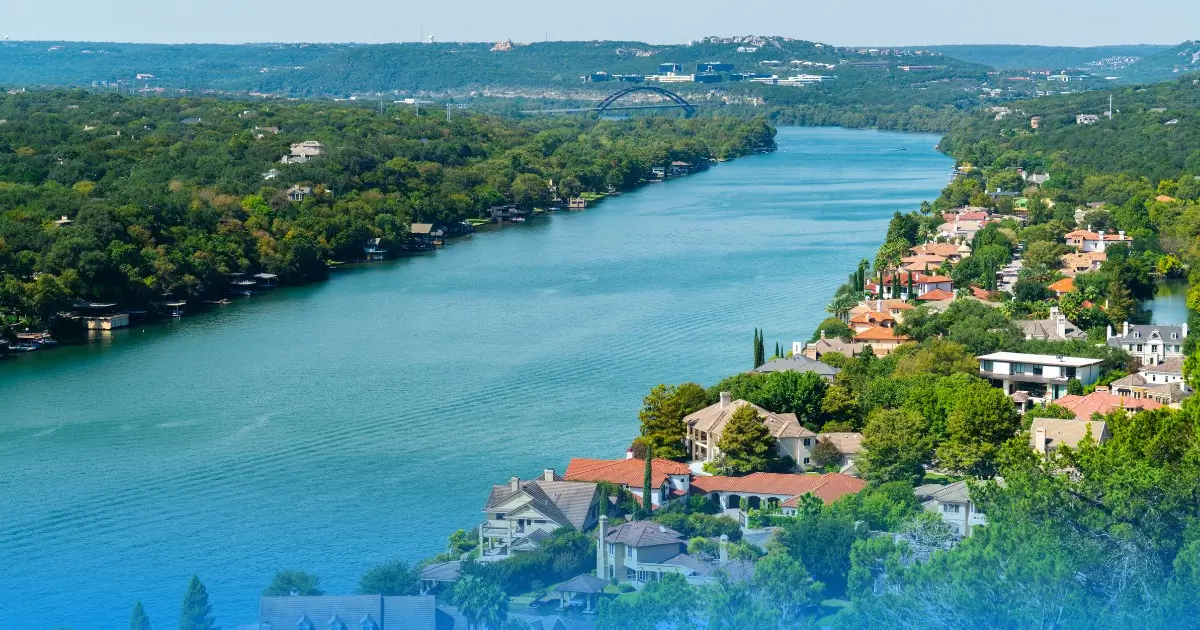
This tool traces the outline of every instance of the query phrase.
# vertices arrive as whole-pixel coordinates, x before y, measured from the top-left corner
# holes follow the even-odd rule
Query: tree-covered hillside
[[[215,299],[227,295],[230,272],[272,273],[288,284],[325,278],[327,260],[360,260],[369,238],[394,255],[410,249],[410,223],[431,222],[451,227],[497,204],[512,203],[528,208],[549,202],[551,179],[563,196],[633,188],[653,167],[677,160],[698,164],[774,147],[773,130],[762,120],[656,117],[617,122],[584,118],[515,120],[480,115],[418,116],[414,110],[303,104],[270,106],[217,99],[123,97],[75,91],[39,91],[0,97],[0,317],[11,324],[47,326],[77,298],[116,303],[125,308],[151,308],[165,297]],[[295,165],[279,161],[303,140],[320,142],[325,152]],[[286,192],[293,184],[312,189],[291,199]]]

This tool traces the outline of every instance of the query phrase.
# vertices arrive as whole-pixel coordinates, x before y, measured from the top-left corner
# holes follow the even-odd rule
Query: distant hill
[[[1123,82],[1155,82],[1165,80],[1183,73],[1200,70],[1200,41],[1188,41],[1177,46],[1166,49],[1131,66],[1120,74]]]
[[[1120,45],[1089,47],[1068,47],[1021,45],[945,45],[923,47],[951,57],[1004,70],[1027,69],[1052,69],[1100,67],[1117,62],[1121,59],[1135,58],[1140,61],[1170,50],[1170,45]]]

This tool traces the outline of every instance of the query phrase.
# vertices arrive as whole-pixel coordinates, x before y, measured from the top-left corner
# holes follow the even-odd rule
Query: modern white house
[[[987,524],[986,516],[976,508],[970,497],[969,487],[964,480],[947,485],[933,484],[918,486],[914,491],[923,508],[939,515],[957,535],[969,536],[975,527]]]
[[[980,362],[980,376],[1003,390],[1006,395],[1023,392],[1036,402],[1050,402],[1067,395],[1067,384],[1072,379],[1077,379],[1084,387],[1098,381],[1102,360],[1058,355],[1043,355],[1007,352],[997,352],[977,357]]]
[[[514,476],[508,484],[494,486],[484,508],[485,519],[479,526],[480,562],[501,560],[517,553],[534,550],[559,527],[571,527],[583,532],[596,524],[599,513],[599,493],[597,484],[565,481],[556,476],[553,469],[546,469],[541,477],[533,480],[522,480]]]
[[[1188,333],[1187,323],[1180,325],[1132,325],[1125,321],[1119,334],[1115,334],[1110,325],[1107,332],[1107,341],[1109,346],[1121,348],[1136,358],[1145,366],[1153,366],[1172,358],[1184,358],[1183,345]]]

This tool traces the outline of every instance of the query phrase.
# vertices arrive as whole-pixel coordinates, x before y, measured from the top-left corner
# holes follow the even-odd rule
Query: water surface
[[[936,136],[846,130],[782,128],[778,152],[729,162],[697,175],[613,198],[586,212],[568,213],[458,241],[436,254],[338,272],[329,283],[278,291],[164,325],[118,331],[107,342],[42,352],[0,364],[0,603],[4,626],[108,630],[125,626],[134,600],[143,600],[155,627],[173,627],[187,580],[195,572],[207,584],[219,624],[229,629],[256,619],[258,594],[278,568],[316,572],[328,593],[352,593],[359,576],[372,565],[396,557],[415,560],[441,551],[450,532],[477,524],[490,484],[564,466],[571,456],[620,457],[634,435],[641,396],[655,383],[694,380],[706,385],[751,366],[753,327],[764,328],[768,347],[809,336],[833,290],[881,241],[891,214],[933,198],[944,184],[953,161],[933,151]]]

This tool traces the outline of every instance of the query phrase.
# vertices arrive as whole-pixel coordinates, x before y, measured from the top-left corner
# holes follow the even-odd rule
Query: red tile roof
[[[642,488],[644,473],[644,459],[601,460],[597,459],[573,458],[569,463],[563,478],[568,481],[607,482],[631,487]],[[691,472],[686,465],[670,460],[655,458],[652,463],[652,483],[655,488],[661,487],[669,475],[686,475]]]
[[[1048,286],[1048,290],[1058,293],[1067,293],[1072,291],[1074,287],[1072,278],[1064,278]]]
[[[915,299],[919,301],[938,301],[954,299],[955,296],[953,292],[942,289],[935,289],[919,296]]]
[[[794,498],[811,493],[827,503],[832,502],[843,496],[861,491],[867,483],[859,479],[838,473],[830,473],[822,475],[765,473],[759,472],[742,477],[704,476],[694,478],[691,487],[701,493],[720,492],[755,494],[764,494],[793,497],[788,501],[795,505]]]
[[[1103,415],[1122,408],[1132,411],[1149,410],[1161,408],[1162,404],[1150,399],[1121,397],[1107,392],[1096,391],[1085,396],[1073,395],[1067,395],[1053,402],[1075,413],[1077,418],[1083,420],[1089,420],[1093,413],[1098,412]]]
[[[936,275],[916,275],[914,278],[914,282],[921,283],[942,283],[953,282],[952,278],[946,276]]]
[[[893,329],[879,326],[875,326],[862,332],[855,334],[853,338],[856,341],[866,341],[875,340],[880,341],[884,340],[899,341],[908,340],[908,337],[896,335]]]

